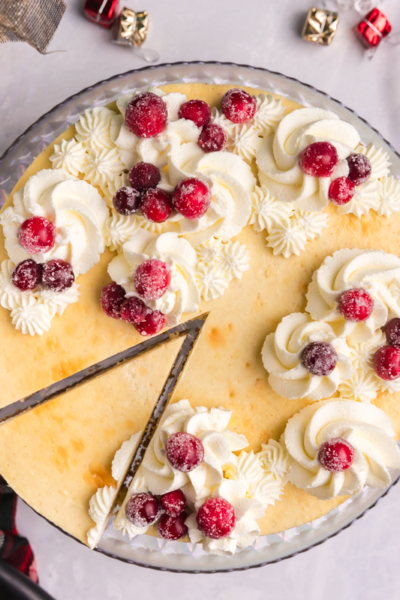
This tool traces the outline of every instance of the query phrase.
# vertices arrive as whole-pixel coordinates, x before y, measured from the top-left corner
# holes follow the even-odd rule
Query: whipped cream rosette
[[[349,401],[334,400],[321,402],[306,407],[289,419],[281,441],[289,453],[289,471],[287,476],[290,482],[321,500],[326,500],[339,496],[356,494],[366,485],[376,488],[386,487],[391,483],[390,468],[400,469],[400,450],[395,441],[395,432],[388,416],[376,406]],[[320,458],[321,445],[338,440],[352,447],[352,458],[342,471],[334,464],[336,470],[329,470],[322,465]]]
[[[61,315],[67,306],[79,300],[79,286],[75,283],[64,292],[57,292],[44,288],[41,284],[33,291],[19,291],[12,281],[11,276],[16,265],[30,258],[41,265],[53,259],[60,259],[71,264],[75,277],[88,272],[99,260],[104,248],[104,225],[109,211],[97,190],[84,181],[72,178],[62,170],[42,170],[30,178],[24,187],[14,195],[13,205],[5,209],[0,218],[5,240],[5,247],[9,257],[1,264],[0,287],[1,305],[10,311],[13,324],[24,333],[35,334],[42,334],[50,328],[52,318],[57,314]],[[44,217],[53,223],[56,229],[55,243],[49,251],[32,255],[20,244],[19,231],[22,223],[33,216]]]
[[[352,365],[349,357],[350,353],[345,339],[338,337],[330,325],[322,321],[314,321],[307,313],[294,313],[282,319],[275,332],[268,335],[262,349],[262,358],[264,366],[269,374],[269,383],[275,392],[284,398],[291,399],[305,398],[316,401],[333,396],[341,382],[350,378],[352,374]],[[303,365],[303,353],[307,346],[317,342],[322,342],[331,346],[337,355],[336,364],[329,374],[321,376],[312,373]]]
[[[308,289],[306,310],[310,313],[311,317],[329,323],[338,335],[343,336],[351,335],[353,342],[361,342],[369,338],[389,320],[400,315],[400,298],[399,293],[400,267],[400,257],[376,250],[344,249],[336,252],[330,257],[326,258],[322,265],[314,274]],[[372,313],[365,321],[357,322],[346,320],[339,310],[339,301],[343,293],[354,288],[360,288],[368,292],[373,301],[373,308]]]
[[[108,270],[111,278],[125,289],[126,297],[136,296],[141,298],[150,309],[161,311],[166,317],[166,325],[171,326],[178,323],[183,313],[197,312],[200,298],[195,276],[195,269],[197,262],[196,252],[186,240],[179,238],[175,233],[165,233],[158,236],[142,229],[138,229],[134,235],[123,245],[122,253],[113,259],[109,265]],[[142,299],[137,292],[133,280],[137,267],[150,258],[156,258],[168,265],[171,277],[170,285],[164,294],[155,300]]]

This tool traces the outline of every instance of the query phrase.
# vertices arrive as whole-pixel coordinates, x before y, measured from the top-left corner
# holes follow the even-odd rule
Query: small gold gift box
[[[336,33],[338,25],[339,19],[338,13],[314,7],[312,7],[308,13],[302,34],[303,39],[310,42],[318,43],[322,45],[330,45]]]
[[[119,18],[116,43],[125,44],[131,46],[140,47],[146,39],[148,30],[148,13],[144,11],[137,12],[127,7],[124,7]]]

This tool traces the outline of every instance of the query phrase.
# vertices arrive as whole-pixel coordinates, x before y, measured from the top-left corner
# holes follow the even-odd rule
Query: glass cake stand
[[[228,63],[208,62],[164,64],[131,71],[118,75],[89,87],[70,97],[44,115],[21,135],[0,158],[0,207],[4,202],[23,173],[33,160],[88,107],[107,105],[121,95],[146,88],[150,85],[160,85],[172,83],[204,83],[241,85],[271,91],[307,106],[315,106],[335,112],[339,117],[355,126],[365,144],[372,142],[384,148],[390,156],[394,170],[400,173],[400,156],[386,140],[364,120],[340,102],[310,86],[292,78],[265,69]],[[273,535],[261,536],[252,546],[229,557],[209,556],[198,545],[179,542],[171,542],[148,536],[140,536],[130,542],[113,529],[110,523],[96,551],[132,564],[165,571],[200,573],[226,572],[257,567],[276,562],[293,556],[321,543],[349,526],[375,505],[400,478],[400,471],[393,471],[391,485],[385,490],[376,490],[367,488],[318,520]]]

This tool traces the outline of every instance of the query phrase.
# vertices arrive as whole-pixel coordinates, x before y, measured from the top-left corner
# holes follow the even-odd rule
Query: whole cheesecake
[[[385,379],[373,360],[378,350],[397,346],[385,338],[384,327],[400,315],[400,272],[397,243],[400,226],[400,188],[383,150],[363,145],[356,130],[327,110],[306,108],[265,91],[245,88],[255,107],[244,121],[229,85],[183,84],[151,88],[150,94],[167,106],[166,133],[140,136],[135,97],[122,98],[106,109],[91,109],[32,162],[3,207],[0,259],[2,263],[0,329],[6,351],[0,360],[3,389],[0,406],[5,407],[138,344],[160,329],[118,315],[101,290],[110,285],[154,315],[160,313],[166,329],[203,314],[205,322],[134,481],[124,480],[138,444],[183,342],[174,337],[139,356],[0,425],[0,472],[16,492],[39,513],[92,548],[98,543],[114,504],[121,506],[115,524],[123,533],[160,535],[161,521],[139,523],[127,508],[131,499],[147,493],[161,503],[163,495],[182,489],[187,500],[185,533],[212,553],[231,553],[262,535],[280,532],[317,519],[339,505],[364,485],[388,485],[384,476],[369,479],[361,456],[370,457],[365,445],[356,441],[375,423],[380,435],[397,440],[400,435],[398,372]],[[78,279],[55,300],[44,284],[27,299],[13,289],[13,268],[32,254],[19,246],[21,225],[30,214],[51,219],[57,227],[54,253],[39,261],[44,271],[48,259],[70,261]],[[143,212],[118,212],[115,198],[120,189],[132,188],[128,173],[139,163],[153,164],[161,173],[155,189],[176,200],[166,220],[152,220],[151,194],[140,190]],[[200,523],[201,508],[208,500],[222,498],[235,508],[235,520],[240,523],[243,498],[254,502],[245,509],[256,524],[244,533],[221,535],[217,544]],[[201,441],[206,457],[191,472],[175,468],[165,453],[166,442],[173,434],[192,432]],[[180,210],[176,190],[187,177],[211,189],[211,203],[203,214],[188,219]],[[159,297],[147,297],[135,275],[147,258],[168,265],[173,275],[168,289]],[[329,290],[365,289],[375,308],[357,324],[339,311],[340,292],[327,296]],[[306,345],[320,343],[335,349],[332,369],[311,371],[302,355]],[[344,438],[351,449],[351,461],[332,468],[319,455],[322,442]],[[301,438],[308,423],[326,419],[316,435],[318,453]],[[189,100],[202,100],[212,111],[200,127],[201,114],[181,109]],[[382,470],[400,465],[395,448],[388,457],[373,457]],[[343,484],[348,468],[362,485]],[[219,459],[210,431],[227,450]],[[346,432],[365,422],[363,433],[348,437]],[[321,167],[315,145],[327,152]],[[331,426],[345,420],[347,429]],[[146,193],[151,209],[143,207]],[[297,465],[312,475],[308,479]],[[156,202],[159,213],[166,206]]]

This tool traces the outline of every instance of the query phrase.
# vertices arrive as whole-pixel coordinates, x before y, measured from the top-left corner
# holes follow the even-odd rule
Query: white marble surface
[[[53,528],[20,502],[18,521],[21,532],[29,537],[36,553],[42,585],[58,600],[120,600],[134,597],[139,599],[198,600],[208,597],[218,600],[262,599],[271,598],[278,600],[394,599],[399,597],[400,522],[399,518],[400,486],[396,487],[379,505],[349,529],[321,546],[288,561],[255,570],[230,574],[193,576],[155,572],[126,565],[91,552]],[[187,60],[213,60],[237,62],[267,67],[312,84],[354,109],[380,131],[396,148],[400,150],[400,80],[399,76],[400,48],[384,44],[371,62],[350,29],[360,19],[356,12],[343,13],[338,33],[331,47],[321,48],[301,41],[299,31],[312,0],[217,0],[203,0],[198,2],[143,0],[135,8],[148,10],[152,21],[147,46],[160,52],[160,62]],[[0,44],[0,100],[1,122],[0,153],[37,118],[57,103],[86,86],[120,72],[145,65],[129,50],[111,45],[109,32],[87,22],[80,13],[83,0],[67,0],[68,9],[49,48],[53,53],[43,56],[24,44]],[[385,0],[382,6],[394,26],[400,28],[400,10],[398,0]]]

